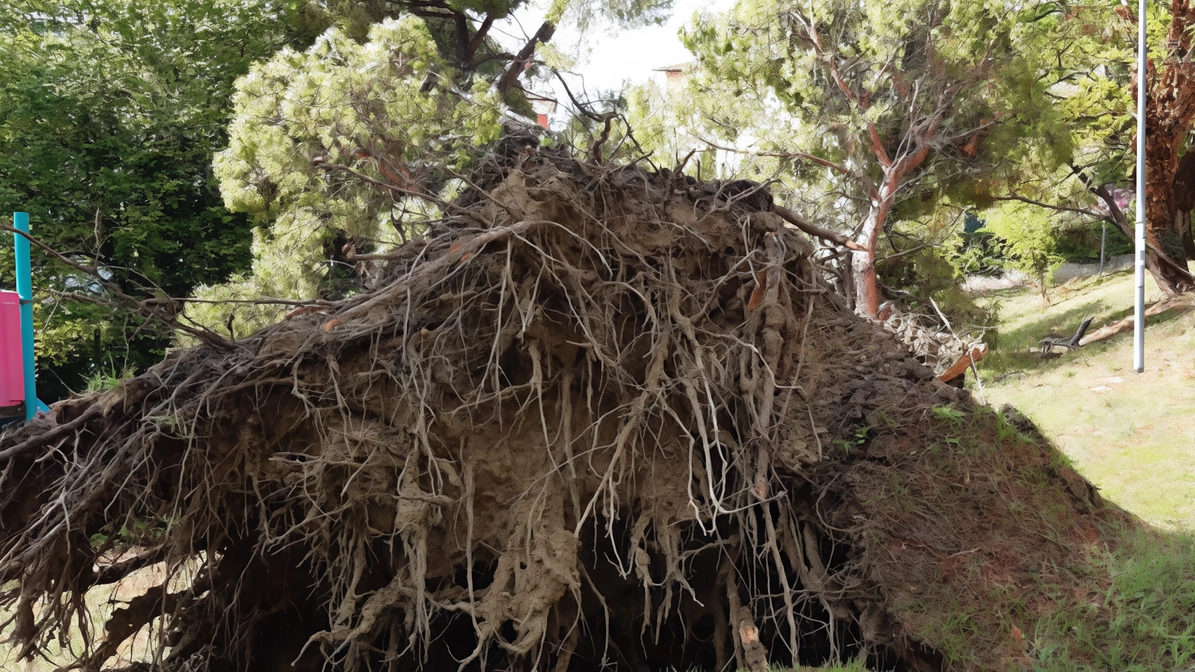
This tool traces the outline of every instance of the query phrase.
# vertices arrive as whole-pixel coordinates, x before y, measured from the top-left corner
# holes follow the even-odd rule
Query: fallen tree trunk
[[[531,149],[472,178],[455,215],[428,225],[428,235],[390,253],[374,287],[315,313],[298,314],[225,348],[212,345],[172,352],[165,361],[113,390],[61,404],[52,415],[0,435],[0,584],[0,606],[13,616],[11,636],[25,658],[51,654],[61,640],[72,665],[88,670],[312,672],[323,670],[462,670],[753,669],[866,658],[874,669],[942,670],[962,641],[973,669],[1007,669],[1023,661],[1024,648],[1007,634],[1010,617],[1027,633],[1046,612],[1023,604],[1043,579],[1039,568],[1081,562],[1108,513],[1045,443],[1007,431],[1002,418],[973,406],[965,393],[946,386],[891,333],[853,313],[827,286],[809,240],[774,212],[767,198],[735,198],[722,189],[632,167],[607,167]],[[93,588],[155,571],[122,609],[92,614],[87,607]],[[121,658],[133,640],[144,656]]]
[[[1129,316],[1088,333],[1079,342],[1079,346],[1083,346],[1109,339],[1119,334],[1127,332],[1133,329],[1135,324],[1135,316]],[[1195,307],[1195,301],[1185,296],[1168,298],[1146,307],[1145,318],[1155,317],[1171,311],[1185,311]]]

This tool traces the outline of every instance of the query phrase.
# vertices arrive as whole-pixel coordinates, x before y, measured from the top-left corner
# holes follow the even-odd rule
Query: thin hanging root
[[[766,527],[767,536],[766,547],[774,567],[775,573],[780,582],[785,610],[784,611],[788,628],[788,641],[789,649],[793,657],[797,657],[799,650],[798,642],[800,633],[796,620],[796,604],[794,598],[794,592],[788,576],[788,572],[783,563],[779,540],[770,510],[766,506],[762,512]]]
[[[554,672],[567,672],[569,664],[576,649],[581,633],[580,624],[575,621],[569,629],[569,632],[561,644],[554,668]]]

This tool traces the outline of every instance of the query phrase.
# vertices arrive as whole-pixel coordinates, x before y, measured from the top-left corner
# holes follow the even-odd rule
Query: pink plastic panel
[[[24,382],[23,378],[19,296],[16,292],[0,291],[0,406],[16,406],[24,401]]]

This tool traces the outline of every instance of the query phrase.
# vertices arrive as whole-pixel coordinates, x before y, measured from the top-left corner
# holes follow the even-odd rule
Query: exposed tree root
[[[16,611],[13,638],[31,656],[77,624],[84,625],[82,669],[116,668],[119,644],[155,622],[155,652],[141,667],[162,670],[481,669],[725,669],[870,656],[875,665],[931,670],[942,664],[927,639],[894,610],[890,588],[876,582],[886,558],[860,518],[871,514],[854,478],[872,436],[914,432],[932,405],[964,400],[885,331],[854,316],[824,282],[809,240],[772,211],[766,192],[629,168],[602,167],[529,150],[474,181],[455,214],[391,255],[374,288],[320,312],[297,315],[225,349],[208,346],[175,352],[165,362],[111,392],[70,402],[48,417],[0,439],[0,578],[20,585],[3,599]],[[163,562],[169,576],[199,566],[195,578],[176,590],[163,583],[112,614],[99,633],[89,633],[81,595],[151,562]],[[105,563],[112,547],[142,549],[126,563]]]

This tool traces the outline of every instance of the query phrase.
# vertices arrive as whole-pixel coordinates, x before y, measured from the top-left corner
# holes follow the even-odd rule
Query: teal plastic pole
[[[22,335],[22,347],[26,420],[32,420],[38,411],[48,411],[47,407],[37,398],[36,387],[33,313],[30,250],[29,241],[26,237],[14,234],[14,243],[16,279],[16,286],[20,301],[20,316]],[[29,214],[17,211],[14,215],[14,228],[27,234],[30,233]]]

